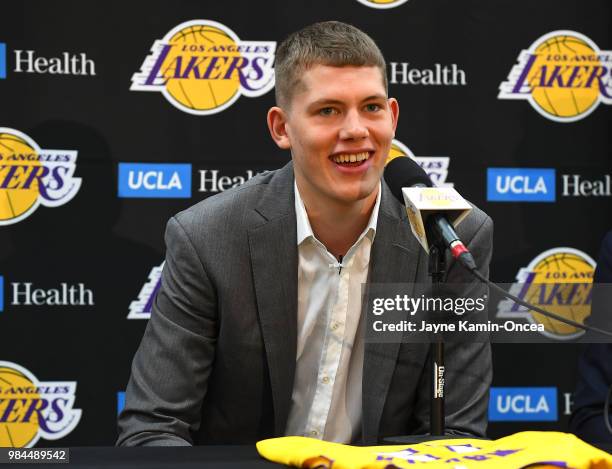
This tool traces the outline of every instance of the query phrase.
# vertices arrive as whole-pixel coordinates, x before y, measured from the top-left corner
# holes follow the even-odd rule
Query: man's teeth
[[[370,155],[369,156],[369,152],[361,152],[363,153],[349,154],[341,154],[333,156],[333,161],[337,163],[360,162],[368,159]]]

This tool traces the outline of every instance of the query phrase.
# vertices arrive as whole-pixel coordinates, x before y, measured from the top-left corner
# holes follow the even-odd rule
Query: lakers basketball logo
[[[0,361],[0,447],[33,447],[40,438],[51,440],[58,440],[71,433],[78,424],[81,417],[81,409],[73,409],[76,389],[76,382],[53,381],[47,382],[39,382],[34,375],[26,369],[14,363],[4,361]]]
[[[139,72],[132,76],[131,91],[159,91],[172,105],[185,112],[196,115],[208,115],[220,112],[232,105],[240,96],[257,97],[266,93],[274,87],[274,71],[273,66],[276,43],[268,41],[243,41],[229,28],[219,23],[208,20],[193,20],[178,25],[165,35],[163,39],[154,41],[150,55],[146,57]]]
[[[28,136],[14,129],[0,127],[0,225],[7,225],[16,223],[28,217],[41,205],[48,207],[56,207],[66,204],[76,195],[81,185],[81,179],[73,176],[76,168],[77,152],[72,150],[50,150],[42,149]]]
[[[521,268],[514,283],[510,289],[511,293],[526,301],[543,309],[582,324],[591,312],[592,282],[596,264],[592,258],[583,252],[572,248],[556,248],[545,251],[532,260],[527,267]],[[574,339],[583,335],[584,331],[529,310],[509,300],[499,302],[497,316],[501,318],[525,318],[532,323],[545,326],[542,334],[550,338],[562,340]]]
[[[153,267],[149,274],[147,282],[144,284],[139,293],[138,298],[130,303],[127,319],[149,319],[151,315],[154,300],[161,286],[161,280],[164,263],[163,261],[161,265]]]
[[[372,8],[381,9],[387,9],[394,8],[407,2],[409,0],[357,0],[362,4],[368,6]]]
[[[572,31],[563,30],[549,33],[536,40],[529,49],[522,51],[519,55],[517,64],[512,69],[506,80],[500,85],[498,99],[510,99],[527,100],[535,110],[548,119],[559,122],[572,122],[583,118],[593,112],[599,103],[612,104],[612,51],[603,51],[585,35]]]
[[[410,157],[418,163],[428,175],[434,184],[439,187],[453,187],[453,183],[446,182],[450,162],[450,158],[445,156],[415,156],[408,147],[398,140],[394,139],[385,164],[387,164],[394,159],[400,157]]]

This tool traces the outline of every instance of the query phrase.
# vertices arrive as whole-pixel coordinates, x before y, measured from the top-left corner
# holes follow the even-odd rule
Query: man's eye
[[[381,109],[381,106],[377,104],[373,104],[373,103],[371,104],[367,104],[365,107],[367,112],[375,112]]]
[[[335,109],[330,107],[325,107],[327,108],[322,108],[319,112],[319,114],[325,116],[329,116],[337,113]]]

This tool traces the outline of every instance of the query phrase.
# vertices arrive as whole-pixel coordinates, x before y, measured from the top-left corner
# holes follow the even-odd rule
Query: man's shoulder
[[[468,223],[473,229],[477,229],[483,226],[492,225],[492,220],[490,216],[480,208],[471,202],[469,202],[472,207],[472,209],[465,221],[467,225]]]
[[[197,232],[216,230],[223,230],[245,224],[251,220],[251,216],[256,215],[255,208],[260,204],[265,193],[270,190],[275,190],[276,187],[285,184],[292,169],[286,166],[281,169],[259,173],[242,185],[211,196],[178,213],[174,217],[183,228],[188,232],[195,230]]]
[[[481,209],[472,203],[468,201],[472,207],[470,212],[466,218],[461,222],[457,228],[457,232],[460,238],[466,243],[470,243],[471,239],[479,232],[487,233],[489,237],[492,236],[493,228],[493,222],[490,216],[488,215]]]

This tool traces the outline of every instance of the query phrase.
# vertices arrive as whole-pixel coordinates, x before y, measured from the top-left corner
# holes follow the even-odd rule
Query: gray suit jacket
[[[267,437],[283,436],[290,408],[296,359],[297,271],[298,261],[292,163],[279,170],[260,175],[238,188],[207,199],[170,219],[166,233],[167,254],[161,285],[147,328],[133,362],[132,373],[127,389],[125,408],[119,419],[119,446],[251,443]],[[427,433],[429,426],[429,403],[428,344],[365,344],[363,382],[362,443],[373,444],[390,435]],[[446,374],[449,384],[446,399],[446,424],[448,433],[484,435],[491,373],[490,345],[476,343],[446,345]],[[373,283],[427,282],[427,258],[410,231],[404,209],[384,183],[376,235],[372,249],[369,279]],[[482,273],[488,275],[492,238],[492,221],[476,207],[457,231],[474,254]],[[447,281],[472,284],[481,289],[459,265],[449,264]]]

